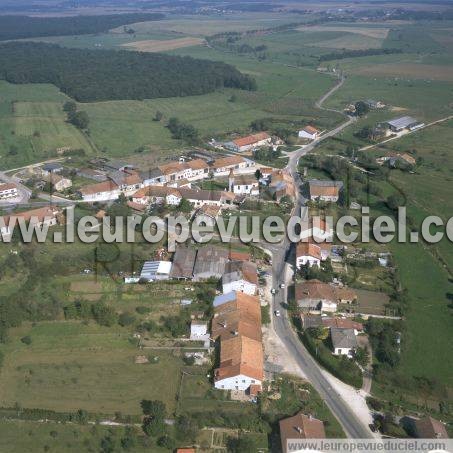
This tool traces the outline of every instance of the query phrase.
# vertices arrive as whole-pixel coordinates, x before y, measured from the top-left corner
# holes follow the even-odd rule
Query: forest
[[[0,16],[0,41],[27,38],[47,36],[63,36],[101,33],[120,26],[139,22],[160,20],[165,16],[158,13],[130,13],[132,14],[89,16],[59,17],[40,17],[18,16]]]
[[[29,83],[50,83],[56,85],[64,93],[80,102],[90,102],[112,100],[138,100],[169,97],[178,97],[205,94],[224,87],[252,90],[256,90],[256,83],[254,79],[242,73],[232,66],[221,62],[160,54],[123,51],[71,49],[49,44],[28,42],[11,42],[0,45],[0,78],[12,83],[20,84]]]

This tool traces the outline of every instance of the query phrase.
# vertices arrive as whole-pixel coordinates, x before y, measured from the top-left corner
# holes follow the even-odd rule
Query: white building
[[[79,191],[84,201],[94,202],[99,201],[103,201],[116,200],[122,192],[118,185],[114,182],[110,180],[106,181],[89,185],[82,187]]]
[[[332,202],[336,203],[339,199],[340,193],[343,187],[343,181],[319,180],[309,180],[309,185],[310,197],[311,201],[317,201]]]
[[[312,140],[316,140],[318,138],[319,134],[319,130],[311,126],[307,126],[298,132],[298,134],[299,138],[303,138]]]
[[[342,328],[332,327],[330,330],[332,345],[333,353],[336,355],[343,355],[351,357],[356,349],[357,349],[358,345],[354,329],[346,329]]]
[[[231,170],[237,171],[244,172],[248,170],[251,172],[255,172],[255,162],[247,159],[241,156],[230,156],[222,158],[217,159],[211,164],[211,169],[215,177],[216,176],[228,176]]]
[[[195,341],[204,341],[208,339],[209,339],[208,326],[207,322],[195,320],[191,322],[191,327],[190,340]]]
[[[144,263],[140,276],[140,280],[146,281],[165,280],[169,280],[172,264],[172,263],[168,261],[148,261]]]
[[[14,198],[18,198],[19,194],[17,186],[13,183],[6,183],[4,184],[0,184],[0,200],[4,200]]]
[[[229,177],[229,189],[234,193],[240,195],[244,195],[259,196],[259,183],[256,178],[252,175],[235,175],[231,173]]]
[[[264,378],[263,365],[263,351],[261,341],[257,341],[242,335],[237,336],[221,341],[220,350],[220,367],[215,370],[214,375],[214,384],[217,389],[246,391],[253,385],[261,386]]]
[[[255,134],[233,140],[233,141],[226,144],[227,147],[237,152],[243,152],[266,145],[270,145],[272,140],[270,136],[265,132],[261,132],[256,134]]]
[[[299,270],[303,266],[307,264],[311,267],[311,266],[315,266],[319,267],[322,259],[322,254],[321,247],[313,243],[307,242],[301,242],[297,244],[296,253],[296,266]]]
[[[257,268],[256,264],[252,262],[242,261],[231,261],[226,264],[224,274],[222,277],[222,289],[225,294],[234,291],[242,292],[249,295],[254,295],[256,292],[258,283]]]

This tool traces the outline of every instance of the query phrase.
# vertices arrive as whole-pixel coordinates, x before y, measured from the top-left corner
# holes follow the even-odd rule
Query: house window
[[[245,383],[246,381],[247,380],[242,380],[242,383]]]
[[[254,384],[255,382],[254,378],[253,380],[252,378],[251,383]]]

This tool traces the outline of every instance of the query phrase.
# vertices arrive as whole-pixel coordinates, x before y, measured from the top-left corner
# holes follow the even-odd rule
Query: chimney
[[[300,426],[296,426],[294,427],[297,432],[302,435],[303,434],[303,430]]]

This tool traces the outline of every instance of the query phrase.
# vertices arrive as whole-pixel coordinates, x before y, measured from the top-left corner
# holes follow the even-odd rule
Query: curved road
[[[277,310],[282,311],[282,316],[273,318],[272,327],[287,349],[301,368],[308,379],[343,427],[348,437],[353,438],[373,438],[371,430],[355,414],[348,404],[341,396],[337,394],[321,371],[321,367],[315,361],[298,338],[290,323],[286,310],[281,310],[287,301],[286,289],[278,290],[272,301],[272,311]],[[288,262],[294,262],[290,258],[294,253],[294,245],[286,239],[277,247],[272,247],[273,257],[273,288],[279,288],[280,284],[286,283],[286,271]],[[294,179],[297,188],[302,182],[297,170],[299,159],[318,145],[322,141],[337,134],[354,122],[356,118],[348,117],[347,121],[334,129],[325,133],[319,138],[308,145],[289,154],[289,161],[286,169]],[[316,103],[317,107],[323,109],[322,104],[326,99],[342,86],[344,79],[344,77]],[[305,204],[305,200],[301,193],[297,191],[295,207],[295,212],[299,215],[301,207]],[[332,109],[325,110],[337,111]]]

